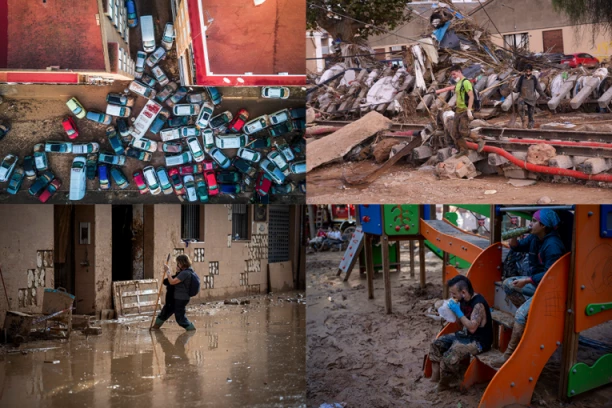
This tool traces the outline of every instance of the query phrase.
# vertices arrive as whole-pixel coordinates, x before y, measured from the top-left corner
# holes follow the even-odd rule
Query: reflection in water
[[[173,324],[167,324],[159,331],[149,332],[149,319],[128,323],[104,323],[102,335],[88,338],[76,332],[68,342],[52,341],[26,343],[21,348],[47,347],[51,344],[60,347],[42,352],[0,355],[0,406],[12,407],[16,406],[65,407],[77,406],[96,407],[122,407],[217,406],[221,407],[264,406],[297,406],[305,404],[305,305],[293,303],[269,304],[263,297],[260,302],[245,306],[226,306],[211,312],[204,307],[188,314],[198,329],[194,332],[187,332]],[[59,359],[59,364],[44,363]]]

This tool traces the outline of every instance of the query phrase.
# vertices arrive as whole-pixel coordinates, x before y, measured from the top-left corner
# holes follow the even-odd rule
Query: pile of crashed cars
[[[25,156],[21,166],[17,166],[18,156],[8,154],[0,165],[0,182],[8,182],[7,193],[14,194],[18,193],[25,178],[35,180],[27,191],[42,202],[46,202],[61,186],[61,182],[48,167],[47,153],[75,154],[70,177],[69,200],[81,200],[86,194],[86,179],[98,181],[100,190],[110,190],[113,181],[120,189],[127,189],[131,183],[121,169],[128,158],[150,163],[155,151],[165,154],[165,166],[146,165],[131,175],[141,194],[176,194],[180,201],[208,203],[210,197],[221,193],[234,196],[242,192],[251,193],[251,201],[268,202],[270,194],[288,194],[298,189],[305,194],[305,142],[302,136],[305,129],[305,108],[285,109],[251,119],[244,108],[234,114],[228,110],[214,115],[215,108],[223,101],[219,89],[208,87],[199,92],[191,92],[171,81],[157,64],[166,57],[166,52],[173,44],[164,37],[161,46],[150,54],[138,51],[135,80],[128,85],[130,92],[147,99],[147,103],[138,116],[129,120],[136,98],[128,94],[108,93],[106,113],[88,110],[74,96],[65,103],[76,118],[90,120],[107,126],[106,136],[114,152],[101,152],[99,143],[76,144],[66,141],[51,141],[35,145],[32,156]],[[261,97],[287,99],[291,90],[285,87],[263,87]],[[62,123],[68,138],[74,141],[80,135],[74,117],[66,117]],[[159,136],[161,140],[144,137],[147,132]],[[149,68],[153,78],[145,72],[145,65]]]

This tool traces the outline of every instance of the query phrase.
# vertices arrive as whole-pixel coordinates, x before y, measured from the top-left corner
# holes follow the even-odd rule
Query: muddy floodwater
[[[304,406],[306,397],[305,362],[305,305],[270,296],[251,298],[248,305],[225,305],[218,303],[188,309],[187,317],[196,324],[197,332],[186,332],[171,319],[158,331],[149,332],[150,318],[102,323],[103,335],[87,337],[75,331],[68,341],[52,340],[29,342],[0,356],[0,407],[165,407],[187,406],[244,407],[283,407]]]

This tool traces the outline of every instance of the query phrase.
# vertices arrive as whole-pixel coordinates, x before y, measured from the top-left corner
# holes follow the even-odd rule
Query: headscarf
[[[539,222],[546,227],[553,229],[557,228],[560,222],[560,218],[555,211],[548,209],[537,210],[533,215],[533,219],[534,217]]]

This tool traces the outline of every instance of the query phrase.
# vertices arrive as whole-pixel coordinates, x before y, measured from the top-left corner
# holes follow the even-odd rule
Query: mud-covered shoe
[[[481,139],[478,140],[478,145],[477,152],[480,153],[483,151],[485,144],[485,140],[481,138]]]
[[[533,121],[530,121],[527,126],[528,129],[533,129],[535,124]]]
[[[190,323],[186,328],[185,326],[185,330],[188,331],[195,331],[196,329],[193,323]]]
[[[166,321],[159,319],[161,318],[156,318],[155,322],[152,328],[153,329],[160,329],[160,328],[164,323]]]

